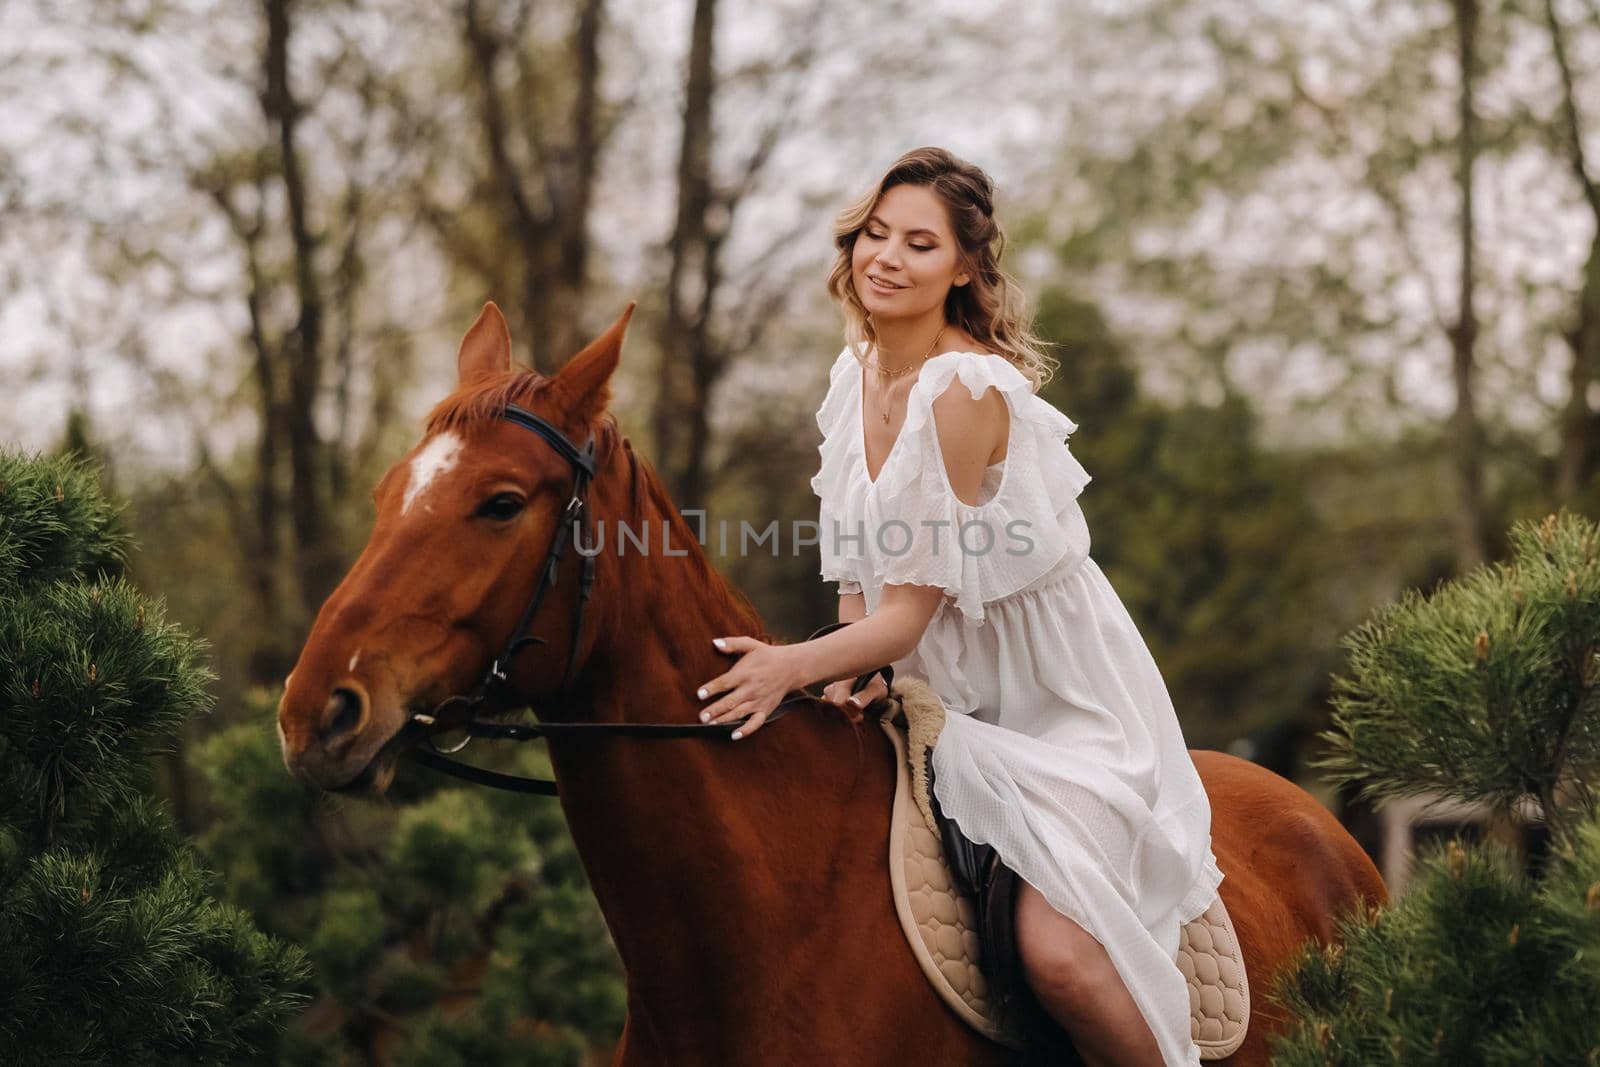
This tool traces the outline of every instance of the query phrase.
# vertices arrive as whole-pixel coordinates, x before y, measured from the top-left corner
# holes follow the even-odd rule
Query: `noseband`
[[[654,739],[683,738],[726,739],[745,723],[599,723],[585,722],[507,723],[479,720],[474,714],[509,682],[508,673],[515,657],[525,646],[546,641],[527,633],[548,591],[556,585],[560,563],[570,536],[588,533],[587,490],[596,473],[595,440],[592,435],[581,452],[554,424],[516,405],[508,405],[501,417],[540,435],[571,464],[574,480],[572,495],[561,513],[533,595],[508,639],[474,687],[465,694],[447,698],[430,713],[417,712],[408,723],[426,730],[440,725],[443,718],[465,714],[465,723],[444,723],[444,730],[464,729],[462,742],[447,749],[436,748],[430,736],[406,754],[418,764],[468,781],[506,790],[550,796],[559,795],[555,781],[502,774],[447,758],[476,738],[522,741],[540,738],[598,735]],[[556,699],[559,706],[566,704],[582,633],[585,610],[593,588],[598,547],[586,552],[580,543],[577,550],[583,558],[568,657]],[[779,703],[767,718],[769,723],[783,717],[796,704],[821,698],[805,689]],[[879,672],[892,685],[893,667],[887,665],[857,677],[851,692],[861,692]],[[816,630],[809,641],[848,624],[832,623]]]

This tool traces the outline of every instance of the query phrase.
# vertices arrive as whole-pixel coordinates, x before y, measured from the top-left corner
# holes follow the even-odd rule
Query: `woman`
[[[849,344],[836,360],[818,420],[824,432],[821,469],[811,483],[821,499],[822,576],[839,584],[839,618],[856,624],[815,641],[777,647],[746,637],[718,638],[717,647],[740,658],[699,692],[705,722],[749,717],[734,738],[751,736],[787,692],[826,679],[828,700],[864,706],[885,693],[882,681],[851,699],[850,679],[884,662],[928,680],[951,712],[933,755],[937,801],[970,840],[990,844],[1022,880],[1015,921],[1024,974],[1041,1004],[1068,1031],[1089,1065],[1197,1064],[1186,983],[1174,962],[1181,925],[1208,907],[1222,878],[1210,848],[1210,806],[1190,758],[1162,677],[1124,606],[1093,559],[1078,496],[1090,479],[1063,442],[1077,426],[1036,394],[1047,365],[998,260],[1003,242],[987,174],[939,148],[908,152],[835,223],[838,256],[828,286],[844,310]]]

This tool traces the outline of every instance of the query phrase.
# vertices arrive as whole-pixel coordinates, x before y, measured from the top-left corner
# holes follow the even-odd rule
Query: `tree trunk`
[[[1559,499],[1572,504],[1593,476],[1597,438],[1596,416],[1589,404],[1589,392],[1600,368],[1600,190],[1588,174],[1572,70],[1568,56],[1564,31],[1554,9],[1553,0],[1545,0],[1544,14],[1562,84],[1562,118],[1570,165],[1588,206],[1595,226],[1580,292],[1575,324],[1564,334],[1573,354],[1569,372],[1569,394],[1562,419],[1561,448],[1556,487]]]
[[[1597,437],[1596,415],[1588,398],[1600,364],[1600,215],[1596,215],[1596,230],[1585,267],[1574,326],[1562,334],[1573,352],[1569,369],[1569,393],[1562,417],[1561,444],[1556,490],[1559,500],[1574,504],[1594,474]]]
[[[478,0],[467,0],[463,10],[463,30],[473,70],[479,86],[479,112],[489,168],[490,182],[504,217],[506,234],[518,253],[522,291],[517,297],[517,316],[520,328],[513,333],[524,337],[530,364],[543,373],[552,374],[555,369],[545,358],[542,330],[548,329],[543,304],[544,247],[548,238],[543,218],[534,205],[509,148],[510,133],[496,75],[503,44],[496,32],[483,21]]]
[[[657,464],[675,500],[688,507],[704,506],[705,458],[709,428],[706,406],[709,388],[715,377],[708,331],[716,275],[717,242],[709,238],[707,219],[713,200],[711,165],[715,8],[717,0],[696,0],[692,25],[678,171],[678,200],[675,224],[669,246],[670,260],[665,314],[660,331],[661,362],[654,423]]]
[[[569,184],[555,215],[561,228],[556,285],[552,287],[557,295],[559,313],[551,319],[551,344],[556,360],[563,362],[584,347],[583,312],[589,253],[589,219],[601,145],[599,81],[600,73],[599,42],[605,0],[582,0],[578,13],[573,45],[577,81],[571,121],[573,150],[570,170],[565,176]]]
[[[290,11],[292,0],[264,0],[267,34],[262,108],[269,124],[276,127],[280,174],[283,183],[293,249],[294,285],[298,308],[297,320],[282,350],[288,373],[286,423],[290,476],[289,512],[295,543],[295,561],[300,595],[307,610],[314,613],[332,588],[338,573],[324,518],[326,502],[320,460],[322,444],[315,422],[315,407],[321,382],[324,305],[316,261],[316,240],[308,220],[308,193],[297,137],[300,108],[289,81],[289,54],[292,25]]]
[[[1482,435],[1474,400],[1475,350],[1478,328],[1474,304],[1475,268],[1473,168],[1478,147],[1475,108],[1479,0],[1454,0],[1461,81],[1459,99],[1458,175],[1461,191],[1460,235],[1461,257],[1458,319],[1448,330],[1453,352],[1452,368],[1457,403],[1451,422],[1458,485],[1457,528],[1457,569],[1462,573],[1482,563],[1488,556],[1483,494]]]
[[[247,299],[260,424],[256,453],[254,500],[255,545],[240,542],[239,548],[251,575],[258,619],[269,634],[282,628],[279,579],[282,572],[283,547],[281,534],[282,506],[279,485],[283,409],[273,355],[262,326],[263,283],[254,236],[247,237],[251,279]],[[287,668],[289,658],[278,640],[270,640],[254,649],[250,668],[254,681],[276,681]]]
[[[522,170],[512,149],[513,123],[495,77],[503,55],[510,50],[517,60],[525,93],[533,76],[517,41],[505,41],[485,18],[478,0],[468,0],[463,10],[463,31],[478,88],[480,118],[488,161],[489,181],[518,260],[513,274],[521,291],[516,297],[513,336],[524,337],[531,366],[550,376],[582,346],[582,298],[586,287],[592,194],[602,142],[599,117],[600,39],[605,0],[581,0],[571,47],[577,86],[569,116],[571,151],[551,151],[542,142],[529,145],[534,167],[542,170],[542,183]]]

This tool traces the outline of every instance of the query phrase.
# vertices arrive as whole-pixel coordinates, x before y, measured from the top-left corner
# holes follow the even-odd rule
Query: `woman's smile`
[[[891,294],[907,287],[907,286],[894,284],[874,274],[868,274],[867,279],[874,289],[885,294]]]

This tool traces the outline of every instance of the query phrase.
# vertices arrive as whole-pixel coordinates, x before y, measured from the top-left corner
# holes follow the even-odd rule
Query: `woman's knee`
[[[1062,1005],[1091,1003],[1099,992],[1104,990],[1106,980],[1118,980],[1103,946],[1077,923],[1056,911],[1033,887],[1025,884],[1020,887],[1016,913],[1017,940],[1024,973],[1036,994]]]

